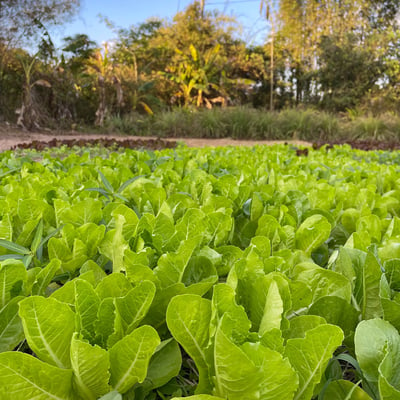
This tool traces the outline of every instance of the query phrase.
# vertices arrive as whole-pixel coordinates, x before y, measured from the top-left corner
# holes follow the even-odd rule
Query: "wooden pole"
[[[271,31],[270,58],[270,111],[274,111],[274,25],[272,21]]]

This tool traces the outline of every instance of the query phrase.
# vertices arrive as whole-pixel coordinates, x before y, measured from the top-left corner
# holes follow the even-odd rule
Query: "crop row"
[[[299,157],[291,146],[209,149],[176,148],[157,152],[128,150],[118,153],[99,150],[59,157],[56,150],[22,156],[6,151],[0,157],[0,398],[14,400],[42,399],[89,400],[145,399],[242,400],[324,399],[329,400],[400,399],[400,170],[398,153],[352,151],[347,147],[310,149],[306,157]]]

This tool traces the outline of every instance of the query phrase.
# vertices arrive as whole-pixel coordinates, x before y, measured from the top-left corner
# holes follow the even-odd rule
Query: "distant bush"
[[[107,132],[143,136],[174,137],[219,138],[231,137],[235,139],[284,140],[297,139],[301,140],[316,141],[368,139],[391,140],[400,138],[400,117],[394,114],[384,114],[380,116],[365,116],[349,111],[346,115],[333,114],[312,109],[288,109],[278,112],[271,112],[258,109],[243,107],[230,107],[226,108],[215,108],[211,110],[199,110],[177,109],[147,116],[134,113],[120,117],[116,116],[109,118],[105,128]]]

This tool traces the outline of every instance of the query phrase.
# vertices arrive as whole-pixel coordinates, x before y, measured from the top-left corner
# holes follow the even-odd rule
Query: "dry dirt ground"
[[[66,133],[46,132],[27,132],[12,127],[0,126],[0,151],[8,150],[21,143],[29,143],[33,141],[49,141],[53,139],[72,139],[89,138],[96,139],[105,138],[118,140],[131,139],[140,139],[144,140],[149,139],[156,139],[156,137],[125,136],[112,134],[86,134],[71,132]],[[259,140],[255,141],[247,140],[235,140],[227,138],[223,139],[180,138],[164,138],[162,140],[182,142],[191,147],[197,147],[214,146],[212,147],[233,145],[240,146],[251,146],[260,144],[267,145],[282,143],[290,143],[299,146],[311,146],[311,143],[303,141],[273,141]]]

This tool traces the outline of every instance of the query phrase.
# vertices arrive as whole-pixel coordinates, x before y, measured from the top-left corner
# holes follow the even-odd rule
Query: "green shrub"
[[[222,138],[230,137],[236,139],[261,140],[288,140],[295,139],[311,141],[326,141],[367,139],[392,140],[400,138],[400,119],[396,114],[386,113],[379,116],[363,115],[357,110],[348,110],[346,114],[341,115],[322,112],[312,109],[288,109],[278,112],[273,112],[247,107],[228,107],[203,110],[178,108],[171,111],[166,111],[153,115],[143,115],[136,113],[123,116],[113,116],[108,119],[105,129],[107,133],[115,133],[144,136],[171,137]]]

